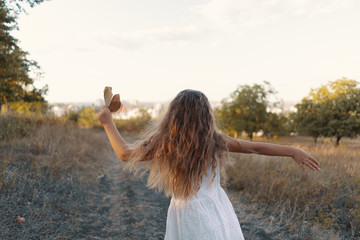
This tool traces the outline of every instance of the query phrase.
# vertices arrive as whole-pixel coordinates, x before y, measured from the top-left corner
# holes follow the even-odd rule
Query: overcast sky
[[[267,0],[126,0],[52,0],[28,10],[28,15],[22,14],[19,19],[19,31],[14,32],[24,50],[29,52],[31,58],[38,62],[44,73],[43,79],[36,81],[36,86],[50,85],[46,99],[50,102],[89,102],[101,98],[104,86],[112,86],[114,94],[119,92],[123,100],[158,101],[169,101],[180,91],[187,88],[202,90],[211,101],[218,101],[229,96],[240,85],[258,83],[269,81],[278,93],[278,97],[286,101],[300,101],[310,90],[328,82],[343,77],[360,81],[360,0]]]

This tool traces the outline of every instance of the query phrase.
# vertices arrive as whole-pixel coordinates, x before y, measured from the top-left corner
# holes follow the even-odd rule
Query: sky
[[[241,85],[260,84],[267,80],[277,92],[277,97],[285,101],[299,101],[308,94],[311,89],[343,77],[360,81],[360,1],[355,0],[182,0],[51,0],[27,10],[28,14],[21,14],[18,19],[19,30],[13,32],[23,50],[29,52],[29,58],[37,61],[44,75],[34,83],[39,88],[46,84],[50,87],[46,98],[50,103],[61,102],[93,102],[102,97],[104,86],[113,86],[113,93],[120,93],[121,99],[157,102],[171,100],[182,89],[196,89],[205,93],[211,101],[219,101],[227,97]]]

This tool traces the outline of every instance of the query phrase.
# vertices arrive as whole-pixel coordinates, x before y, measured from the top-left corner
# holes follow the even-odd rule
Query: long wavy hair
[[[218,164],[223,165],[223,154],[227,148],[224,140],[216,127],[212,110],[207,98],[202,92],[188,89],[180,92],[171,102],[167,112],[163,118],[152,131],[150,131],[144,139],[136,143],[126,158],[129,167],[137,173],[142,170],[141,176],[149,170],[149,174],[147,183],[148,187],[164,191],[166,196],[172,195],[176,198],[186,200],[200,189],[203,175],[213,182],[216,175],[216,168]],[[211,176],[208,176],[207,171],[212,166]]]

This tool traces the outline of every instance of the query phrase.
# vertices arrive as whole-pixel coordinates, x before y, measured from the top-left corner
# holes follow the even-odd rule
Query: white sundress
[[[206,176],[203,176],[201,187],[196,196],[192,196],[188,202],[172,197],[167,215],[167,222],[166,227],[165,240],[244,240],[243,234],[239,222],[232,205],[228,197],[223,189],[220,185],[220,175],[219,166],[217,166],[216,172],[216,176],[212,185],[209,188],[209,181]],[[211,167],[208,171],[209,176],[211,176]]]

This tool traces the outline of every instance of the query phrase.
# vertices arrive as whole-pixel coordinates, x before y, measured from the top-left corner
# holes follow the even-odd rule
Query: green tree
[[[317,92],[315,89],[312,93],[314,99],[323,105],[323,113],[326,117],[328,121],[323,133],[324,136],[336,138],[336,146],[338,146],[342,137],[356,137],[360,132],[360,88],[356,86],[360,83],[350,79],[343,78],[338,80],[330,82],[326,85],[319,88]]]
[[[264,82],[264,85],[254,84],[253,86],[245,85],[240,86],[231,94],[230,99],[224,99],[220,108],[216,109],[215,113],[219,123],[223,127],[231,134],[237,135],[242,133],[243,131],[247,133],[248,137],[252,140],[253,134],[261,130],[264,130],[264,125],[268,118],[267,108],[270,107],[268,100],[269,95],[275,93],[268,82]]]
[[[18,101],[32,102],[37,101],[44,102],[44,94],[46,94],[48,87],[46,86],[38,90],[34,85],[34,78],[30,76],[30,72],[34,73],[38,73],[39,67],[37,63],[27,58],[28,53],[22,50],[17,44],[18,40],[11,35],[11,31],[17,29],[17,22],[16,24],[17,17],[20,12],[25,11],[20,3],[25,2],[31,6],[31,7],[41,2],[40,0],[14,1],[16,0],[10,1],[0,0],[0,106],[5,103],[9,102]]]
[[[294,116],[296,129],[299,134],[313,137],[315,145],[316,145],[318,139],[322,133],[327,120],[321,113],[322,111],[322,105],[315,103],[311,100],[304,98],[301,103],[296,105],[297,110]]]
[[[297,117],[298,128],[307,130],[302,132],[308,135],[315,136],[336,137],[336,146],[338,146],[342,137],[354,137],[360,134],[360,89],[358,86],[358,82],[346,78],[342,78],[335,81],[331,81],[327,84],[316,89],[312,89],[308,96],[303,99],[301,104],[297,105],[298,112]]]
[[[288,134],[289,131],[290,133],[290,130],[288,126],[289,125],[288,123],[289,119],[285,116],[286,115],[269,112],[268,111],[267,119],[264,125],[263,132],[264,130],[264,135],[268,136],[268,137],[276,135],[278,136],[282,136]]]

